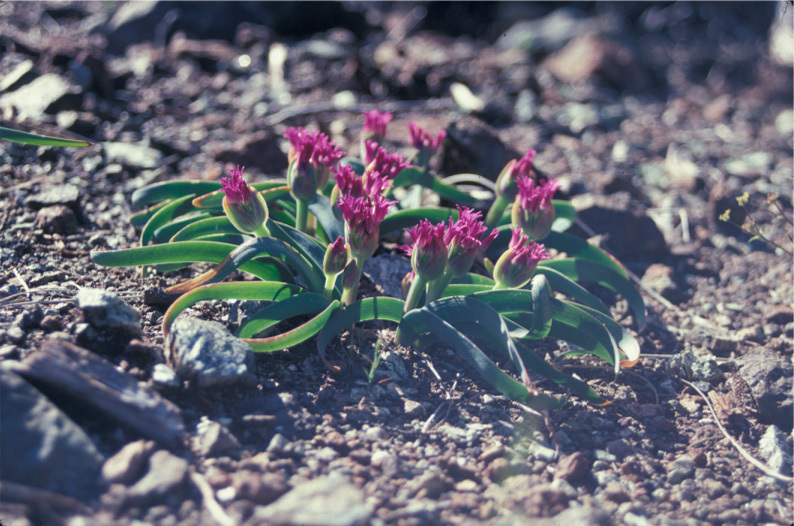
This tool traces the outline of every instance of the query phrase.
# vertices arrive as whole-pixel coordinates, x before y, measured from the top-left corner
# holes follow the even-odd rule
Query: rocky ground
[[[0,450],[0,521],[5,525],[54,524],[334,524],[790,524],[792,520],[792,257],[717,219],[727,207],[739,223],[744,212],[734,198],[748,191],[753,212],[774,191],[790,221],[792,188],[792,8],[785,3],[622,3],[581,6],[552,3],[245,4],[4,2],[0,4],[0,110],[5,123],[25,119],[78,133],[99,143],[83,150],[0,144],[0,356],[2,427]],[[556,365],[581,376],[613,404],[598,409],[576,399],[544,418],[497,394],[445,348],[423,353],[397,346],[390,326],[373,326],[332,346],[333,358],[350,364],[344,374],[327,373],[311,345],[262,356],[187,382],[165,364],[156,291],[196,271],[141,277],[135,269],[98,268],[88,257],[89,251],[137,246],[129,202],[131,192],[151,182],[178,178],[214,180],[236,163],[257,179],[282,174],[286,164],[282,132],[290,125],[316,126],[355,152],[364,109],[390,110],[395,114],[387,139],[396,151],[407,147],[409,120],[449,134],[435,167],[443,175],[466,171],[494,177],[507,161],[534,147],[537,167],[561,180],[582,221],[578,233],[607,248],[642,280],[649,321],[635,330],[645,357],[615,379],[602,362],[563,360]],[[407,268],[405,259],[383,245],[365,288],[387,294]],[[194,318],[236,325],[245,309],[237,302],[213,302],[189,311]],[[771,239],[791,251],[791,224],[760,211],[756,216]],[[370,385],[365,360],[380,339],[385,358]],[[626,317],[626,303],[601,291],[619,318]],[[562,349],[551,341],[542,348],[551,359]],[[739,449],[763,463],[755,467]]]

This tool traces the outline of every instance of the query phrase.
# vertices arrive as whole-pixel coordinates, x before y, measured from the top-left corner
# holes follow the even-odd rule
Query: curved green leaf
[[[553,321],[549,336],[566,341],[583,348],[583,352],[575,351],[571,354],[592,354],[604,360],[615,367],[616,375],[619,371],[620,365],[620,351],[613,337],[603,324],[590,314],[570,303],[552,298],[551,303],[553,314]]]
[[[223,234],[230,234],[235,235],[240,233],[228,219],[225,215],[222,216],[210,217],[189,223],[179,230],[170,238],[170,242],[185,241],[212,235]]]
[[[90,258],[97,264],[110,267],[122,267],[181,263],[186,264],[199,262],[222,263],[236,247],[235,245],[210,241],[185,241],[172,243],[112,251],[91,251]],[[267,281],[273,278],[273,270],[271,266],[257,261],[249,261],[239,267],[239,270],[246,272]]]
[[[410,167],[402,170],[393,181],[394,188],[418,185],[432,190],[442,198],[467,206],[475,206],[479,201],[470,195],[454,187],[445,183],[428,172],[414,167]]]
[[[625,359],[621,361],[621,366],[630,367],[636,364],[640,356],[641,350],[638,342],[627,330],[610,317],[595,309],[577,303],[565,301],[564,302],[572,305],[584,311],[594,317],[605,326],[617,343],[618,347]]]
[[[433,223],[446,222],[451,216],[454,220],[458,220],[458,211],[453,209],[440,207],[422,207],[397,211],[386,216],[380,225],[380,231],[381,235],[394,231],[412,227],[416,225],[423,219],[428,219]]]
[[[22,144],[41,146],[74,147],[84,147],[94,144],[92,141],[80,139],[73,139],[35,133],[31,133],[5,127],[0,127],[0,139]]]
[[[130,223],[134,226],[139,228],[144,226],[156,212],[168,205],[172,201],[166,200],[133,214],[130,218]]]
[[[467,296],[479,292],[490,291],[494,286],[490,284],[459,284],[451,283],[446,289],[442,295],[442,298],[457,296]]]
[[[255,339],[244,339],[243,341],[247,342],[255,352],[270,352],[289,348],[299,344],[307,340],[317,334],[327,323],[330,317],[339,306],[339,301],[334,299],[323,311],[313,318],[300,326],[281,334],[270,337]]]
[[[557,232],[551,232],[543,241],[547,248],[552,248],[565,253],[571,258],[578,260],[588,260],[609,268],[628,280],[628,274],[623,266],[615,258],[605,251],[579,238],[570,235]]]
[[[286,224],[269,220],[267,225],[273,237],[282,241],[294,248],[309,264],[315,273],[324,281],[323,265],[325,249],[318,240]],[[337,290],[341,293],[341,288],[337,286]]]
[[[168,223],[155,230],[151,241],[156,244],[161,243],[168,242],[174,235],[185,227],[194,223],[211,217],[211,215],[205,212],[206,213],[191,213],[187,216],[183,216]]]
[[[201,301],[229,299],[246,300],[277,301],[300,293],[302,289],[296,286],[279,282],[229,282],[227,283],[216,283],[201,286],[182,295],[171,305],[164,315],[163,324],[163,335],[167,336],[173,322],[182,311]]]
[[[597,298],[581,286],[560,272],[552,268],[539,266],[536,273],[547,278],[552,289],[573,299],[582,304],[586,305],[602,312],[606,315],[610,315],[609,309]]]
[[[289,188],[286,184],[286,180],[280,179],[257,183],[251,185],[256,191],[260,192],[267,203],[272,202],[283,197],[289,193]],[[222,210],[222,202],[224,194],[222,190],[218,189],[205,194],[200,195],[193,200],[193,205],[199,209],[215,209]]]
[[[141,207],[166,200],[181,198],[189,194],[196,196],[211,192],[221,188],[221,184],[216,181],[166,181],[148,185],[133,192],[131,199],[133,209],[137,209]]]
[[[191,201],[195,194],[189,194],[177,199],[175,199],[152,215],[142,230],[140,236],[140,242],[141,246],[147,246],[154,236],[156,230],[170,222],[176,217],[183,215],[196,210],[192,205]]]
[[[315,293],[304,293],[299,295],[290,297],[267,306],[253,314],[237,331],[237,336],[243,338],[250,338],[276,324],[293,317],[320,312],[331,303],[323,295]]]
[[[645,307],[642,297],[629,280],[609,267],[600,264],[593,261],[564,258],[539,262],[538,268],[544,267],[553,269],[565,275],[572,280],[597,283],[622,295],[628,302],[638,326],[643,326],[645,321]]]
[[[404,302],[395,298],[387,297],[374,297],[361,300],[336,310],[326,325],[319,334],[316,342],[319,356],[325,365],[332,371],[338,371],[339,367],[331,365],[325,357],[325,349],[333,337],[358,322],[382,320],[399,323],[403,316]]]
[[[330,201],[325,197],[318,194],[309,204],[308,208],[311,213],[315,215],[319,224],[322,228],[331,243],[339,237],[344,237],[344,225],[336,216],[333,211]]]

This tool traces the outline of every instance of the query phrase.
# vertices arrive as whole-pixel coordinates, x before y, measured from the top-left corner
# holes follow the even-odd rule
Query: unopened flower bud
[[[448,257],[448,248],[444,238],[446,225],[442,222],[434,226],[429,221],[425,219],[412,229],[407,231],[413,244],[402,248],[410,253],[413,270],[419,276],[428,281],[434,280],[440,277],[446,268]]]
[[[512,237],[508,250],[499,258],[494,268],[493,275],[497,288],[521,288],[530,281],[537,268],[539,262],[550,257],[546,252],[544,245],[529,241],[528,237],[521,234],[520,229],[512,228]]]
[[[222,189],[225,194],[221,204],[230,222],[240,231],[244,233],[253,233],[262,228],[268,217],[268,209],[264,198],[244,181],[243,174],[244,167],[237,166],[234,170],[230,170],[231,178],[221,178]]]
[[[342,236],[339,236],[333,243],[329,244],[326,250],[323,265],[323,270],[326,275],[334,275],[342,272],[346,265],[348,260],[347,248],[345,244]]]
[[[512,213],[512,226],[519,228],[532,239],[539,240],[545,238],[550,232],[556,215],[552,200],[554,194],[560,185],[556,179],[548,180],[538,183],[527,177],[521,177],[517,180],[518,186],[518,191]]]
[[[352,289],[358,285],[357,281],[359,278],[357,265],[355,259],[350,259],[344,269],[342,273],[342,277],[341,282],[343,289],[348,290]]]

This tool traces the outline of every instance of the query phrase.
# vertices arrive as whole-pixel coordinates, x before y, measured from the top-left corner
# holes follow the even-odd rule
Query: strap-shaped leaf
[[[620,363],[621,367],[633,367],[638,361],[640,356],[641,350],[638,342],[626,329],[616,322],[610,317],[595,309],[576,303],[562,300],[566,303],[569,303],[591,315],[604,325],[617,343],[623,357]]]
[[[303,291],[300,287],[280,282],[230,282],[226,283],[217,283],[201,286],[179,297],[169,308],[164,315],[163,324],[163,335],[167,336],[171,326],[178,315],[184,310],[201,301],[230,299],[245,300],[276,301],[295,295]]]
[[[152,242],[156,244],[167,242],[178,232],[187,226],[197,221],[200,221],[211,217],[211,215],[205,212],[206,213],[191,213],[186,216],[182,216],[156,229],[152,238]]]
[[[133,214],[130,218],[130,223],[134,226],[138,228],[143,227],[156,212],[170,203],[170,200],[166,200]]]
[[[437,207],[422,207],[397,211],[386,216],[380,225],[380,231],[381,235],[406,228],[410,228],[416,225],[423,219],[427,219],[433,223],[438,223],[443,221],[447,221],[451,216],[454,220],[458,220],[458,211],[449,208]]]
[[[619,373],[620,363],[620,351],[615,340],[603,324],[590,314],[570,303],[553,298],[551,302],[553,314],[553,321],[549,336],[566,341],[583,348],[583,351],[575,351],[571,354],[592,354],[604,360],[615,368],[615,373]]]
[[[235,245],[210,241],[185,241],[158,245],[112,251],[92,251],[89,256],[97,264],[110,267],[122,267],[181,263],[186,264],[199,262],[222,263],[236,247]],[[273,280],[273,267],[258,261],[248,261],[239,267],[239,270],[246,272],[266,281]]]
[[[480,292],[488,291],[492,289],[494,285],[486,284],[456,284],[454,283],[449,285],[442,295],[442,298],[457,296],[464,296]]]
[[[221,234],[239,234],[239,232],[232,224],[225,215],[222,216],[205,218],[200,220],[191,222],[179,230],[170,238],[170,242],[183,241],[191,240],[207,236]]]
[[[459,278],[453,279],[453,283],[458,284],[468,284],[485,285],[494,286],[494,280],[488,277],[478,274],[473,273],[469,273]]]
[[[288,244],[304,257],[306,261],[310,264],[314,272],[320,277],[319,279],[324,280],[323,265],[325,249],[318,240],[302,232],[287,224],[269,220],[267,224],[272,236]],[[337,286],[337,290],[341,293],[341,288]]]
[[[23,144],[41,146],[74,147],[83,147],[88,146],[94,143],[86,139],[75,139],[64,137],[58,137],[50,135],[26,132],[5,127],[0,127],[0,139]]]
[[[216,181],[167,181],[152,184],[139,189],[133,192],[131,199],[133,209],[137,209],[147,205],[158,203],[162,201],[181,198],[189,194],[197,195],[201,195],[221,189],[221,184]]]
[[[423,335],[429,334],[439,341],[443,341],[468,363],[492,386],[500,392],[536,409],[555,409],[561,407],[565,402],[556,398],[542,394],[532,395],[526,386],[512,378],[492,362],[478,346],[452,325],[437,315],[425,308],[411,310],[406,314],[397,331],[398,342],[404,345],[411,345]]]
[[[402,170],[393,181],[394,188],[418,185],[432,190],[442,198],[467,206],[473,206],[477,204],[478,200],[470,195],[452,186],[445,183],[428,172],[414,167],[410,167]]]
[[[333,300],[323,311],[313,318],[300,326],[281,334],[269,337],[256,339],[244,339],[243,341],[247,342],[255,352],[270,352],[278,350],[290,348],[303,342],[316,335],[327,323],[334,311],[338,309],[339,305],[339,300]]]
[[[598,299],[580,285],[555,269],[543,266],[539,266],[536,272],[537,275],[542,275],[547,278],[552,289],[573,299],[582,304],[586,305],[602,312],[607,315],[611,315],[609,309]]]
[[[595,262],[609,268],[628,280],[628,274],[623,266],[616,258],[600,248],[593,245],[584,240],[567,234],[556,232],[551,232],[543,241],[548,248],[552,248],[565,253],[571,258],[578,260],[586,260]]]
[[[302,315],[315,314],[326,308],[331,303],[323,295],[315,293],[305,293],[270,304],[254,314],[237,330],[237,336],[243,338],[250,338],[272,326],[291,318]]]
[[[564,258],[539,262],[539,266],[553,269],[576,281],[597,283],[622,295],[628,302],[638,326],[643,327],[645,320],[645,306],[641,296],[628,279],[614,271],[613,268],[602,265],[593,261]]]
[[[332,338],[344,330],[359,322],[384,320],[399,323],[403,316],[404,302],[395,298],[387,297],[367,298],[343,307],[335,311],[326,325],[319,334],[317,340],[317,348],[319,356],[328,369],[335,372],[341,369],[337,366],[330,364],[325,357],[325,349]]]
[[[309,204],[308,208],[311,213],[315,215],[319,224],[325,233],[329,242],[332,242],[341,236],[344,237],[344,225],[334,214],[330,201],[325,197],[321,195],[317,195]]]
[[[191,201],[195,194],[189,194],[177,199],[175,199],[165,206],[161,208],[154,214],[151,217],[142,230],[140,237],[140,242],[141,246],[147,246],[152,239],[156,230],[170,222],[175,218],[196,210],[192,205]]]
[[[210,270],[197,277],[166,289],[170,293],[183,293],[201,285],[220,281],[247,262],[262,256],[278,257],[297,273],[313,292],[323,291],[324,285],[324,276],[320,270],[319,274],[306,259],[290,245],[278,239],[257,237],[249,240],[234,249],[227,258]]]

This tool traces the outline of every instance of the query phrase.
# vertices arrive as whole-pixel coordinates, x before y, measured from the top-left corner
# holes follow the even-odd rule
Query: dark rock
[[[583,506],[579,507],[571,507],[559,513],[553,517],[548,518],[534,519],[532,522],[533,526],[552,526],[586,524],[589,526],[611,526],[613,522],[608,513],[601,509],[590,506]]]
[[[463,116],[449,124],[446,129],[447,135],[438,154],[441,172],[450,174],[463,173],[475,173],[493,180],[497,178],[502,169],[510,160],[520,158],[521,154],[508,147],[499,136],[496,130],[480,120],[472,116]]]
[[[81,405],[89,408],[169,447],[181,443],[185,431],[180,409],[155,391],[119,370],[112,364],[92,352],[63,341],[49,340],[37,351],[29,354],[15,367],[18,373],[59,393]]]
[[[279,144],[282,140],[269,130],[261,130],[251,135],[242,137],[229,148],[220,150],[215,153],[215,159],[219,162],[237,165],[255,167],[266,173],[273,174],[278,173],[287,168],[288,162],[287,157],[281,150]]]
[[[606,16],[598,17],[588,17],[583,10],[572,7],[562,7],[541,18],[530,20],[520,20],[506,30],[496,43],[499,48],[506,49],[517,47],[526,49],[533,53],[540,53],[545,54],[557,51],[572,39],[586,32],[604,32],[614,28],[615,23]]]
[[[768,323],[775,323],[780,325],[784,325],[793,321],[794,321],[794,311],[790,305],[780,304],[782,305],[774,305],[766,307],[763,312],[764,321]]]
[[[76,299],[78,305],[81,309],[86,321],[97,330],[108,330],[116,333],[120,332],[131,337],[141,335],[140,321],[141,317],[139,312],[128,305],[114,292],[90,288],[83,288],[78,293]]]
[[[249,345],[229,333],[220,323],[184,317],[177,320],[171,328],[166,344],[166,360],[178,375],[184,379],[195,383],[199,388],[214,387],[223,385],[244,383],[249,384],[253,381],[253,353]]]
[[[63,329],[63,323],[60,317],[52,315],[49,315],[42,318],[40,325],[41,328],[46,331],[49,332],[59,331]]]
[[[35,308],[26,310],[18,315],[15,319],[14,323],[22,329],[27,330],[37,328],[40,324],[43,318],[43,312],[40,307],[36,306]]]
[[[574,483],[583,480],[590,472],[590,463],[586,456],[580,452],[575,452],[562,458],[558,461],[554,475],[554,479],[563,479],[570,483]]]
[[[76,233],[78,231],[77,218],[73,210],[65,205],[55,205],[53,206],[48,206],[39,210],[36,216],[35,223],[36,227],[41,229],[46,234],[54,234],[67,235]]]
[[[0,97],[0,108],[13,108],[18,111],[22,119],[26,118],[32,121],[41,121],[45,113],[54,114],[63,110],[74,110],[79,109],[82,101],[81,89],[76,85],[71,83],[56,73],[48,73],[40,76],[31,82],[12,92],[8,92]]]
[[[271,503],[287,492],[288,488],[283,475],[273,473],[259,474],[245,469],[234,474],[232,485],[236,491],[238,498],[248,500],[257,504],[264,505]]]
[[[197,435],[193,440],[193,451],[196,455],[204,457],[226,455],[234,457],[238,457],[241,448],[240,444],[234,435],[226,428],[218,422],[202,417],[197,427]]]
[[[364,274],[377,286],[382,288],[384,294],[392,297],[401,298],[402,279],[411,271],[410,259],[399,255],[389,254],[383,254],[367,259],[364,263]]]
[[[620,201],[609,197],[596,196],[591,194],[576,196],[572,201],[577,209],[577,217],[597,234],[605,234],[609,237],[606,242],[611,253],[620,261],[651,261],[663,259],[669,253],[663,234],[653,220],[647,216],[632,211],[619,205]]]
[[[749,387],[758,407],[759,421],[765,424],[774,424],[786,432],[791,432],[794,416],[794,409],[791,395],[794,372],[791,361],[786,359],[778,353],[763,347],[757,347],[735,361],[739,367],[738,373]]]
[[[347,479],[333,475],[318,478],[298,485],[269,506],[257,507],[254,512],[253,522],[273,525],[338,526],[362,526],[368,523],[373,512],[373,506],[365,497],[363,491],[352,485]]]
[[[106,461],[102,468],[101,475],[102,481],[106,484],[123,484],[127,485],[138,479],[143,473],[144,468],[156,444],[152,441],[139,440],[128,444]]]
[[[2,433],[0,437],[0,458],[3,479],[70,496],[80,496],[91,489],[104,459],[86,433],[64,414],[42,394],[16,374],[0,367],[0,405],[2,409]]]
[[[54,186],[48,186],[39,193],[31,195],[25,200],[25,204],[29,207],[35,209],[39,209],[56,205],[62,205],[70,208],[74,210],[80,197],[81,191],[76,185],[69,184]]]
[[[154,453],[149,460],[147,473],[134,485],[127,490],[126,497],[127,504],[140,506],[159,501],[172,494],[177,494],[183,485],[188,473],[188,463],[185,459],[175,456],[167,451],[161,450]]]
[[[647,91],[651,81],[649,72],[644,68],[632,49],[605,36],[588,33],[574,39],[558,52],[550,56],[544,63],[545,68],[561,81],[572,83],[583,81],[595,76],[600,77],[616,87],[639,93]]]

